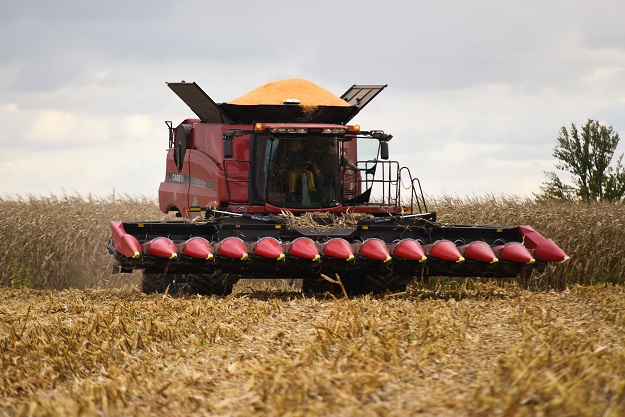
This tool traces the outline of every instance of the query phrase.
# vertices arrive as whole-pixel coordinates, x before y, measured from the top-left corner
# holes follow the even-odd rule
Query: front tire
[[[413,276],[399,275],[377,274],[353,274],[345,277],[344,283],[346,291],[349,295],[362,295],[369,294],[378,295],[386,293],[396,293],[405,292],[408,284],[413,280]]]
[[[183,274],[171,274],[160,272],[152,272],[147,270],[143,272],[141,284],[141,291],[146,294],[159,293],[167,293],[171,295],[175,295],[185,291],[187,287],[187,283]]]
[[[337,296],[341,295],[342,291],[339,285],[328,281],[320,275],[319,276],[311,277],[304,278],[302,282],[302,293],[309,295],[322,295],[328,293]]]
[[[212,274],[190,274],[186,276],[191,290],[194,293],[205,295],[212,295],[225,296],[231,294],[233,289],[234,284],[236,284],[240,278],[239,276],[227,273],[223,273],[220,269]]]

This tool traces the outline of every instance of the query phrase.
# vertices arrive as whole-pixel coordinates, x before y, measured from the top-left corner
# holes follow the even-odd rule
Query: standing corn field
[[[106,223],[111,217],[158,220],[168,218],[159,211],[156,202],[143,198],[128,198],[116,201],[79,196],[47,197],[32,197],[0,200],[0,229],[4,238],[0,244],[0,284],[5,286],[59,289],[72,287],[81,288],[98,286],[113,287],[122,285],[111,273],[113,264],[102,244],[108,233]],[[589,285],[600,282],[623,282],[625,275],[625,259],[622,255],[621,242],[625,241],[625,207],[618,203],[603,202],[592,204],[569,202],[536,202],[528,198],[487,196],[470,198],[441,197],[432,201],[432,208],[442,213],[439,219],[444,223],[488,223],[505,225],[515,220],[534,224],[562,244],[565,251],[571,255],[571,260],[554,270],[549,269],[542,274],[530,277],[526,284],[532,288],[545,289],[551,288],[560,289],[576,284]]]

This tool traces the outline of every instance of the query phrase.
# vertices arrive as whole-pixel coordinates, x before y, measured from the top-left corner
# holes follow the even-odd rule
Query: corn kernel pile
[[[295,99],[299,100],[301,106],[305,108],[314,108],[321,105],[332,106],[350,106],[350,104],[323,88],[309,81],[298,78],[292,78],[270,82],[247,93],[240,97],[229,102],[229,104],[247,105],[268,104],[281,104],[288,99]]]

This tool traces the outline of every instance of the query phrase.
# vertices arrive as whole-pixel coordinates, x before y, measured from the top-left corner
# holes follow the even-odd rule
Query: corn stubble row
[[[443,197],[432,203],[444,223],[531,224],[554,239],[572,256],[571,262],[532,280],[546,287],[565,283],[569,290],[530,292],[517,285],[503,285],[489,281],[437,284],[434,288],[414,287],[404,294],[348,299],[306,298],[296,291],[263,292],[241,284],[229,298],[188,296],[144,295],[134,286],[120,286],[124,281],[108,281],[109,255],[105,253],[108,218],[163,219],[154,202],[137,198],[115,201],[73,197],[34,198],[0,202],[4,211],[2,259],[3,285],[11,285],[5,274],[52,289],[77,284],[62,279],[68,273],[84,287],[97,286],[109,288],[58,291],[0,288],[0,416],[163,415],[391,415],[621,416],[625,411],[625,287],[608,285],[579,286],[619,272],[621,259],[611,245],[622,240],[619,224],[624,214],[620,204],[538,204],[517,198],[497,197],[466,199]],[[6,264],[18,260],[28,265],[29,276]],[[607,258],[584,256],[605,251]],[[82,236],[79,242],[71,241],[71,234]]]
[[[108,220],[121,219],[128,221],[173,219],[159,211],[156,202],[145,198],[127,197],[115,201],[81,196],[41,197],[31,196],[10,200],[0,200],[0,228],[3,238],[0,242],[0,285],[51,289],[97,287],[118,287],[126,283],[137,283],[139,276],[125,274],[111,275],[113,260],[104,246],[110,236]],[[432,200],[428,208],[437,211],[441,223],[503,225],[529,224],[545,236],[551,238],[572,258],[568,261],[550,268],[544,273],[521,278],[522,285],[536,289],[561,289],[574,284],[591,284],[599,282],[623,282],[625,275],[625,259],[622,255],[622,243],[625,239],[625,206],[618,203],[539,203],[520,197],[493,196],[466,198],[444,197]],[[337,224],[353,222],[348,216],[339,220]]]
[[[47,291],[5,288],[0,293],[0,415],[34,416],[223,415],[233,416],[322,415],[410,415],[619,416],[625,414],[625,288],[618,286],[576,286],[569,291],[536,293],[519,289],[502,292],[500,287],[487,283],[463,292],[464,298],[423,297],[416,293],[384,298],[310,299],[295,293],[240,293],[226,298],[187,296],[142,295],[136,288]]]

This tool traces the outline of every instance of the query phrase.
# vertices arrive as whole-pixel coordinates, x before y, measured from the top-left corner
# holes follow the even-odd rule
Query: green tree
[[[573,187],[562,182],[556,173],[551,171],[543,171],[547,179],[540,188],[541,193],[533,195],[540,201],[557,199],[558,200],[571,200],[576,194],[576,189]]]
[[[547,179],[541,187],[541,193],[535,196],[540,199],[569,199],[576,196],[587,202],[599,200],[622,200],[625,194],[625,169],[622,165],[623,153],[618,157],[615,168],[611,166],[615,151],[619,141],[619,136],[611,126],[607,127],[592,119],[588,119],[587,123],[581,127],[581,133],[573,123],[569,131],[565,126],[562,127],[553,151],[553,156],[560,161],[555,165],[557,169],[568,172],[573,175],[574,186],[564,184],[555,172],[545,172]]]

